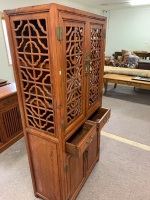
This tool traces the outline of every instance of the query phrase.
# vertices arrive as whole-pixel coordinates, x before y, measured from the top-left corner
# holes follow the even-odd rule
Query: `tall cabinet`
[[[77,195],[95,164],[99,160],[100,138],[100,131],[110,116],[110,110],[102,107],[102,93],[103,79],[104,57],[106,18],[101,16],[56,4],[47,4],[4,11],[11,50],[12,59],[22,118],[31,173],[35,195],[44,199],[55,200],[64,200],[75,199]]]

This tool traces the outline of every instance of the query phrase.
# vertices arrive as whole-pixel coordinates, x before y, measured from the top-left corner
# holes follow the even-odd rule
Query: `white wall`
[[[106,45],[106,51],[105,55],[110,56],[116,51],[121,51],[122,49],[126,49],[130,51],[139,50],[145,51],[149,51],[150,53],[150,22],[149,24],[150,18],[150,6],[148,6],[144,8],[137,7],[133,9],[123,10],[113,10],[109,12],[109,11],[106,13],[108,18],[107,36]]]
[[[2,27],[2,23],[0,21],[0,77],[1,79],[5,79],[9,81],[14,81],[14,78],[12,66],[9,65],[7,56],[5,43],[4,38]],[[33,3],[31,4],[31,0],[20,1],[16,0],[0,0],[0,11],[2,11],[6,9],[10,9],[18,7],[28,6],[28,5],[32,5]]]
[[[32,5],[36,5],[45,3],[49,3],[53,2],[83,10],[99,14],[104,15],[108,17],[107,24],[107,34],[106,47],[106,51],[105,55],[110,56],[116,51],[121,51],[122,49],[126,49],[132,51],[137,50],[150,51],[150,27],[149,23],[150,15],[150,6],[145,7],[141,8],[142,7],[137,7],[133,9],[119,10],[115,10],[104,12],[95,8],[96,9],[80,4],[74,3],[68,0],[42,0],[44,1],[38,0],[28,0],[24,1],[12,0],[0,0],[0,11],[3,11],[5,9],[9,9],[26,6]],[[0,78],[6,79],[10,81],[14,81],[12,66],[9,66],[3,34],[1,23],[0,24]]]
[[[96,8],[95,9],[81,4],[74,3],[68,0],[63,0],[65,1],[59,0],[31,0],[33,1],[29,0],[22,1],[16,0],[0,0],[0,11],[21,7],[25,7],[26,6],[42,4],[54,2],[54,3],[58,3],[64,5],[65,5],[79,9],[87,11],[98,14],[101,14],[102,12]],[[0,22],[0,78],[5,79],[10,81],[14,81],[13,71],[12,66],[11,67],[8,63],[8,59],[7,56],[5,43],[4,40],[2,28],[2,24]]]

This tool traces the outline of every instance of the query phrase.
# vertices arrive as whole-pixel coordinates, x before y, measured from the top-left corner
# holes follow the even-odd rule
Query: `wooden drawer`
[[[14,95],[9,97],[8,97],[2,100],[0,100],[0,109],[5,108],[5,107],[13,105],[14,103],[18,103],[18,101],[17,94]]]
[[[94,136],[95,136],[96,132],[96,124],[95,124],[91,122],[85,122],[83,126],[78,129],[73,135],[72,137],[71,135],[71,139],[70,137],[66,142],[65,149],[66,147],[66,153],[68,153],[74,156],[75,157],[80,158],[85,150],[86,150],[89,145],[92,141]]]
[[[93,123],[97,124],[97,127],[100,131],[106,123],[110,117],[111,110],[109,109],[104,108],[100,108],[92,115],[91,116],[88,120],[89,122],[93,122]]]

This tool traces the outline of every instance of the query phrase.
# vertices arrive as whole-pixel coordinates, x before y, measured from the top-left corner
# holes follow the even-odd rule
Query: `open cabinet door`
[[[74,19],[74,15],[71,16],[65,13],[60,13],[59,17],[60,23],[60,27],[62,27],[62,30],[63,34],[61,43],[62,45],[62,73],[63,75],[61,88],[62,86],[62,98],[64,99],[63,114],[65,121],[62,123],[65,124],[65,132],[68,133],[80,124],[85,118],[85,93],[86,91],[85,84],[84,63],[84,57],[86,46],[85,42],[86,36],[86,19],[84,19],[78,16]]]
[[[89,116],[90,114],[101,106],[102,85],[103,80],[102,79],[103,75],[104,55],[103,50],[104,52],[103,38],[103,22],[99,23],[101,22],[95,20],[91,20],[89,23],[89,33],[88,38],[89,36],[88,45],[89,43],[88,49],[89,51],[86,59],[87,59],[86,63],[87,63],[88,72],[87,77],[87,96],[86,107],[87,115]]]

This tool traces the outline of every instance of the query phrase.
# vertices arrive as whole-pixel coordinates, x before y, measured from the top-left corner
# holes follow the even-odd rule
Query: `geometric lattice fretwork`
[[[97,28],[91,28],[91,47],[90,64],[90,82],[89,87],[90,85],[89,92],[89,106],[90,106],[97,102],[99,98],[99,79],[100,63],[101,57],[100,59],[101,43],[101,29]]]
[[[73,122],[72,121],[81,114],[82,110],[82,91],[83,81],[82,83],[83,75],[83,68],[82,70],[83,62],[83,39],[84,27],[82,26],[72,26],[68,25],[67,27],[66,25],[66,64],[67,62],[66,71],[66,80],[67,102],[67,123]]]
[[[19,60],[19,68],[20,74],[22,78],[22,82],[24,101],[25,108],[27,116],[27,120],[28,126],[33,127],[39,129],[48,133],[54,134],[54,121],[53,104],[51,83],[51,79],[50,66],[48,52],[47,36],[46,23],[46,19],[38,19],[34,20],[22,20],[14,21],[15,33],[16,37],[17,49]]]

